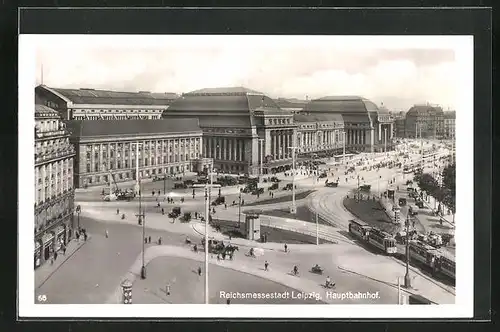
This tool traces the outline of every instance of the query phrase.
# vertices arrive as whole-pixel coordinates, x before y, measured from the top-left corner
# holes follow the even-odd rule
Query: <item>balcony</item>
[[[67,135],[69,134],[64,130],[52,130],[50,131],[37,131],[35,134],[35,138],[39,138],[40,139],[58,136],[62,136]]]
[[[52,160],[74,155],[75,153],[73,146],[68,146],[62,149],[48,151],[37,153],[35,153],[35,164],[37,164]]]

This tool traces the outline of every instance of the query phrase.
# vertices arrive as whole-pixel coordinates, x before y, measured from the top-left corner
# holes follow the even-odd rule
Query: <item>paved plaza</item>
[[[365,304],[369,303],[398,304],[397,282],[404,274],[404,264],[396,259],[368,250],[351,238],[347,231],[348,221],[354,217],[346,208],[343,201],[358,185],[357,175],[362,179],[361,184],[370,184],[374,195],[386,190],[389,180],[402,187],[410,177],[395,169],[366,170],[358,169],[347,177],[344,173],[347,167],[328,161],[322,168],[328,176],[320,180],[303,170],[294,182],[297,187],[297,205],[321,216],[323,222],[317,227],[313,220],[303,220],[266,214],[266,211],[287,210],[291,204],[290,192],[280,189],[293,180],[291,174],[275,174],[281,181],[271,201],[267,190],[258,198],[254,195],[242,194],[245,206],[221,205],[215,207],[214,219],[238,221],[240,211],[261,210],[261,224],[265,226],[294,232],[312,237],[319,236],[324,244],[290,244],[286,253],[283,243],[265,243],[227,236],[208,226],[208,237],[240,247],[232,260],[220,260],[210,254],[209,275],[210,303],[226,303],[226,299],[221,297],[221,292],[302,293],[319,294],[320,299],[299,300],[290,298],[269,300],[257,299],[233,299],[230,303],[320,303]],[[60,257],[54,265],[45,265],[35,271],[37,281],[35,295],[46,295],[48,303],[121,303],[120,283],[126,279],[133,281],[133,303],[204,303],[204,278],[198,275],[198,267],[204,268],[204,252],[195,253],[186,242],[186,238],[202,247],[200,241],[205,231],[205,225],[194,214],[204,215],[204,201],[201,190],[193,199],[191,189],[174,190],[171,183],[165,185],[167,189],[165,194],[163,181],[145,181],[142,203],[145,214],[145,236],[152,239],[145,246],[146,279],[140,279],[140,269],[142,265],[143,227],[137,223],[138,200],[103,202],[101,194],[102,188],[97,187],[81,190],[76,193],[76,204],[81,206],[80,222],[90,235],[86,243],[71,242],[65,257]],[[428,276],[412,266],[413,288],[407,292],[423,295],[435,303],[454,303],[454,289]],[[378,298],[357,300],[327,298],[324,284],[327,275],[336,283],[335,293],[377,293]],[[438,229],[453,233],[453,221],[446,216],[442,226],[435,217],[423,213],[418,217],[423,232]],[[388,154],[361,154],[349,162],[349,166],[367,157],[368,166],[397,156],[395,151]],[[186,223],[167,217],[168,212],[175,206],[181,207],[182,211],[192,213],[194,219]],[[226,198],[226,202],[239,201],[239,186],[221,188],[221,195]],[[261,248],[264,254],[256,259],[246,255],[251,248]],[[323,276],[309,272],[314,263],[324,268]],[[335,181],[340,178],[338,188],[325,187],[324,180]],[[294,266],[299,266],[299,276],[292,276],[291,271]],[[174,198],[174,204],[166,203],[165,197]],[[269,271],[264,270],[264,262],[269,261]],[[165,292],[166,284],[170,285],[170,295]],[[218,195],[216,190],[212,195],[212,201]],[[271,183],[265,183],[263,187],[268,188]],[[162,194],[152,195],[153,190]],[[157,243],[161,236],[162,244]]]

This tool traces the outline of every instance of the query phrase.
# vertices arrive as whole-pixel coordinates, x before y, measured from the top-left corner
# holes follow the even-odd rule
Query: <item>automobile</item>
[[[189,187],[184,183],[180,182],[181,183],[175,183],[174,185],[174,189],[185,189]]]
[[[281,180],[274,176],[270,178],[270,181],[273,182],[277,183],[281,181]]]
[[[416,202],[415,204],[418,208],[422,208],[421,209],[426,207],[423,201],[420,200]]]
[[[293,184],[290,183],[286,184],[283,188],[283,190],[287,191],[288,190],[292,190],[293,188]]]
[[[324,185],[327,187],[334,187],[332,188],[338,187],[338,182],[329,182]]]
[[[269,191],[278,189],[279,186],[278,183],[273,183],[268,189]]]
[[[220,205],[225,203],[225,197],[223,196],[219,196],[221,197],[218,197],[213,201],[211,205],[214,206]]]
[[[325,172],[324,172],[320,174],[319,177],[320,178],[326,178],[327,177],[327,173]]]
[[[256,188],[250,193],[253,195],[259,195],[264,193],[264,188]]]
[[[167,215],[171,218],[176,218],[181,215],[181,208],[179,207],[174,207],[170,213]]]
[[[192,180],[185,180],[183,183],[187,186],[189,187],[193,185],[194,183],[194,181]]]
[[[400,198],[399,198],[398,202],[400,206],[405,206],[407,203],[407,199],[402,197]]]
[[[360,191],[364,191],[366,192],[370,191],[371,187],[371,185],[368,185],[364,184],[366,185],[361,185],[359,188]]]
[[[418,207],[415,205],[410,205],[409,208],[408,212],[410,216],[414,216],[418,215]]]

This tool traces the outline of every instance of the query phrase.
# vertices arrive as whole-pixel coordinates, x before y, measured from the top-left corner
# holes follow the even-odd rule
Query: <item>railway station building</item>
[[[332,117],[334,119],[340,115],[343,120],[343,130],[345,131],[346,143],[346,149],[350,152],[382,152],[386,147],[388,151],[393,149],[394,121],[388,110],[383,107],[379,108],[376,104],[365,98],[354,96],[329,96],[309,101],[300,113],[307,117],[321,115],[326,118]]]
[[[294,122],[293,113],[289,111],[281,109],[274,100],[262,93],[242,87],[230,87],[228,88],[208,88],[185,93],[170,105],[168,109],[163,113],[163,119],[172,120],[179,118],[189,118],[197,120],[203,133],[203,140],[202,153],[204,157],[214,159],[214,169],[220,172],[240,174],[259,175],[261,160],[264,174],[290,169],[292,162],[292,152],[289,147],[294,146],[297,126]]]
[[[91,89],[87,88],[73,89],[52,88],[44,85],[40,85],[35,88],[35,94],[37,99],[42,100],[45,105],[50,107],[57,111],[64,120],[115,120],[138,119],[160,119],[162,114],[175,99],[179,96],[173,93],[154,93],[146,91],[130,92]]]
[[[139,171],[139,178],[146,178],[162,177],[168,175],[178,175],[190,171],[196,171],[202,161],[202,134],[196,119],[179,119],[161,120],[72,120],[67,122],[71,133],[70,141],[75,146],[76,152],[74,172],[74,187],[79,188],[97,185],[103,185],[113,181],[117,183],[136,179],[136,153],[138,153]]]

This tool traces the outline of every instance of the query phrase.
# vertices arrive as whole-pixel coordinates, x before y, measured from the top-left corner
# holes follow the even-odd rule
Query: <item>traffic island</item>
[[[384,207],[382,205],[377,199],[373,199],[365,194],[360,196],[360,200],[353,194],[351,194],[343,199],[343,206],[352,214],[362,221],[372,226],[393,234],[399,232],[399,224],[394,224],[392,220],[388,217]]]
[[[312,236],[295,232],[266,226],[261,224],[260,229],[260,234],[266,234],[267,238],[267,242],[294,244],[316,244],[316,238]],[[213,221],[213,225],[221,234],[235,238],[246,238],[244,232],[245,230],[244,225],[235,221],[215,219]],[[320,243],[332,243],[327,241],[320,239]]]

